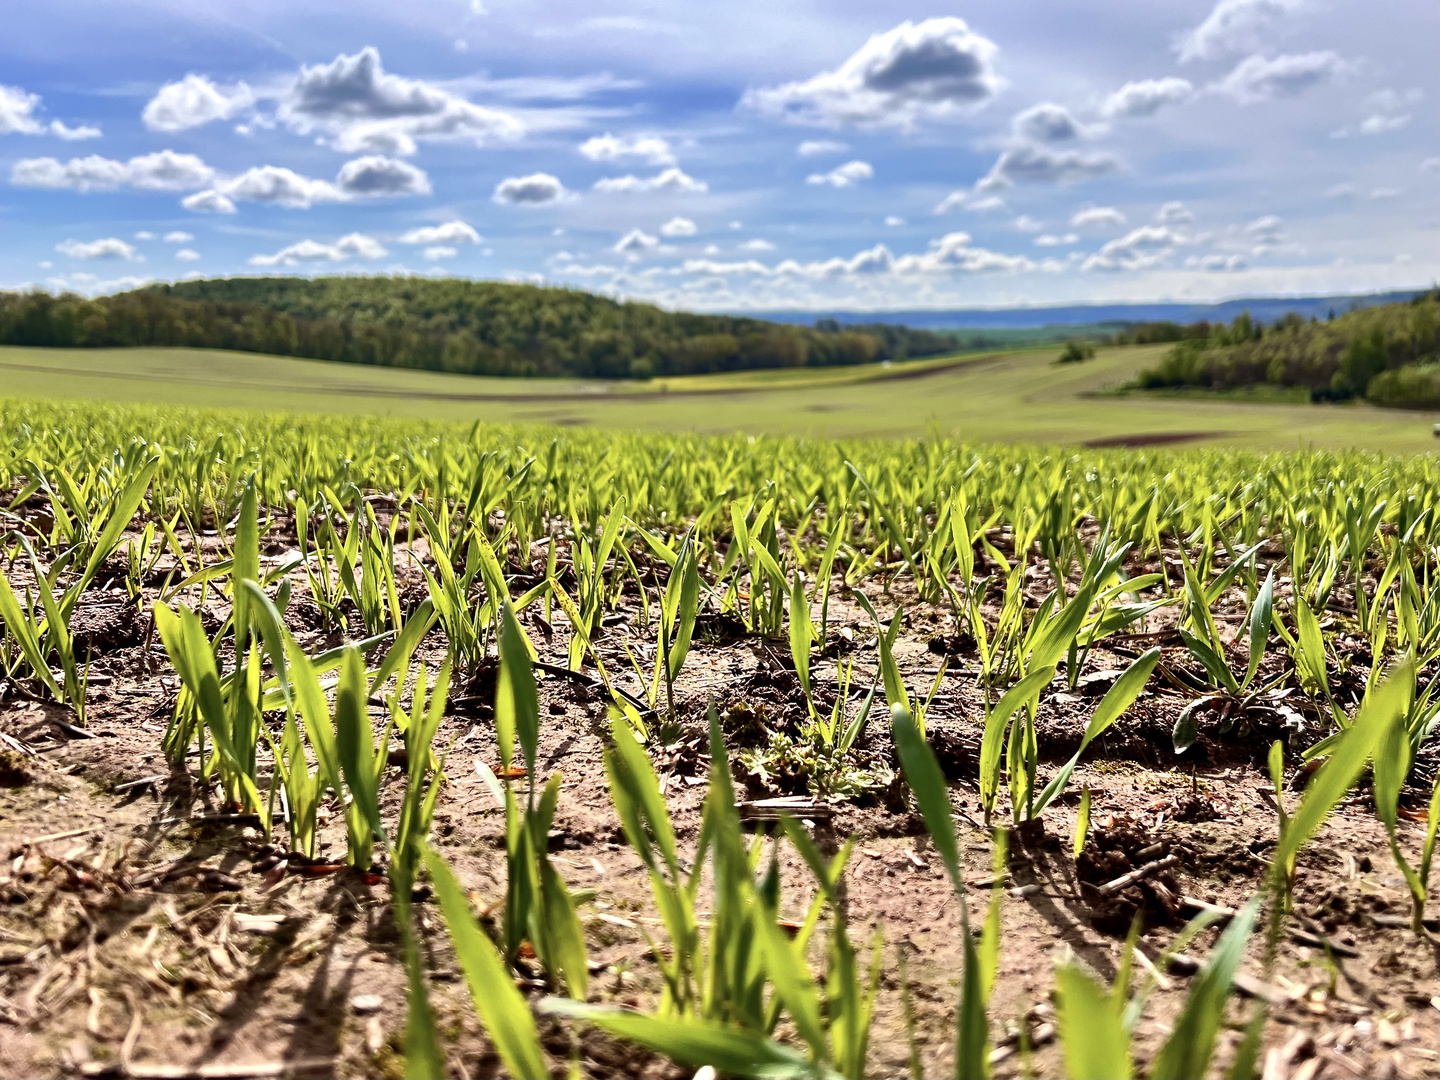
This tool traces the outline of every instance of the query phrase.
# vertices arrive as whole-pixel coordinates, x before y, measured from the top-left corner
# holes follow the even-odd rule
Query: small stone
[[[384,999],[379,995],[368,994],[353,996],[350,1000],[350,1006],[355,1013],[361,1015],[373,1014],[380,1011],[384,1004]]]

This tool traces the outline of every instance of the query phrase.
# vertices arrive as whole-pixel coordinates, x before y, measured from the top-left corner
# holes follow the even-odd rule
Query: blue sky
[[[1440,277],[1440,136],[1434,86],[1440,6],[1417,0],[1128,0],[1099,4],[1029,0],[946,7],[864,3],[521,3],[504,0],[246,0],[7,0],[0,44],[0,286],[105,292],[147,280],[258,273],[415,273],[554,282],[691,309],[906,308],[1362,291],[1426,285]]]

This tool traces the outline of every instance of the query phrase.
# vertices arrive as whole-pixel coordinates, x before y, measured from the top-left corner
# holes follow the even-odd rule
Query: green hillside
[[[1379,409],[1364,401],[1339,407],[1196,392],[1184,399],[1165,395],[1094,396],[1159,362],[1166,346],[1103,347],[1086,363],[1056,366],[1054,345],[1018,351],[827,369],[737,372],[637,381],[493,378],[314,361],[257,354],[181,348],[72,349],[0,347],[0,393],[9,398],[69,398],[175,407],[225,407],[474,422],[553,425],[557,427],[862,439],[946,436],[973,442],[1165,446],[1192,445],[1270,450],[1310,447],[1433,454],[1430,416]]]
[[[1312,401],[1335,401],[1361,397],[1381,406],[1434,409],[1440,405],[1440,293],[1437,289],[1404,303],[1392,303],[1354,311],[1324,322],[1288,316],[1267,327],[1242,315],[1229,325],[1201,323],[1188,327],[1157,323],[1126,338],[1135,342],[1177,341],[1160,363],[1142,372],[1132,385],[1140,389],[1195,387],[1216,390],[1263,386],[1308,391]]]
[[[878,324],[858,329],[837,326],[805,327],[734,316],[673,313],[649,304],[622,302],[577,290],[519,284],[405,277],[260,277],[187,281],[93,299],[39,292],[0,294],[0,344],[55,347],[174,346],[217,348],[335,361],[478,375],[640,378],[758,369],[838,366],[940,354],[956,348],[951,335]]]

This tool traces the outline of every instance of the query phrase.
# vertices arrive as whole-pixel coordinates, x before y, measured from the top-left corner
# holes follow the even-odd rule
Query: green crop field
[[[1210,442],[1300,439],[1305,415],[1344,432],[1415,422],[1358,411],[1081,397],[1145,358],[1137,349],[1061,370],[1033,352],[896,368],[735,376],[616,396],[566,383],[488,382],[197,352],[7,354],[31,390],[142,398],[152,405],[0,397],[0,827],[6,831],[0,1017],[18,1031],[114,1033],[125,1075],[140,1037],[150,1058],[178,1026],[243,1024],[258,1041],[303,1015],[327,1057],[284,1048],[286,1070],[372,1077],[446,1075],[446,1059],[497,1056],[510,1076],[584,1075],[919,1076],[1243,1076],[1332,1024],[1338,970],[1379,973],[1360,1000],[1400,1031],[1422,1022],[1434,984],[1432,860],[1440,827],[1440,570],[1434,457],[1345,451],[982,445],[943,438],[850,440],[458,423],[441,416],[803,431],[809,422],[874,434],[917,432],[933,421],[994,438],[1092,439],[1228,431]],[[313,989],[331,968],[359,972],[328,1013]],[[1390,1051],[1350,1044],[1364,1076]],[[38,1040],[5,1052],[51,1061]],[[355,414],[261,412],[266,404]],[[390,405],[430,417],[362,415]],[[252,410],[177,407],[198,399]]]
[[[1434,443],[1428,415],[1355,404],[1327,406],[1221,397],[1086,396],[1127,380],[1155,361],[1169,346],[1111,347],[1086,364],[1052,366],[1058,347],[1051,347],[850,368],[755,371],[631,382],[484,378],[192,349],[66,349],[0,348],[0,394],[248,408],[712,433],[803,434],[834,437],[917,437],[935,431],[969,441],[1129,444],[1178,442],[1257,449],[1358,448],[1402,453],[1430,451]]]

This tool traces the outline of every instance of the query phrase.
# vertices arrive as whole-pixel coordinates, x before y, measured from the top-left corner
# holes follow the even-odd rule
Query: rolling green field
[[[1342,1075],[1433,1076],[1422,1033],[1435,987],[1436,732],[1440,730],[1440,465],[1432,454],[1114,445],[1173,436],[1276,442],[1318,416],[1352,439],[1415,420],[1347,409],[1085,397],[1087,389],[1146,359],[1139,349],[1059,368],[1038,350],[901,366],[737,376],[654,386],[497,382],[199,352],[10,354],[32,391],[165,399],[163,405],[0,396],[0,917],[0,1045],[0,1076],[472,1076],[488,1053],[513,1077],[687,1076],[716,1063],[735,1078],[1241,1076],[1349,1025]],[[816,438],[456,422],[439,415],[564,420],[618,424],[920,432],[928,418],[973,437],[1082,439],[1111,449],[922,438]],[[214,1060],[231,1046],[269,1061]],[[364,414],[389,405],[437,418]],[[182,400],[278,408],[187,408]]]
[[[1357,404],[1326,406],[1220,397],[1090,396],[1155,363],[1168,345],[1103,348],[1092,362],[1055,367],[1056,346],[863,367],[741,372],[635,382],[484,378],[195,349],[53,349],[0,347],[0,392],[6,395],[490,421],[719,433],[743,432],[841,437],[914,437],[934,430],[966,440],[1104,445],[1191,444],[1267,449],[1352,447],[1405,453],[1433,449],[1432,417]]]

